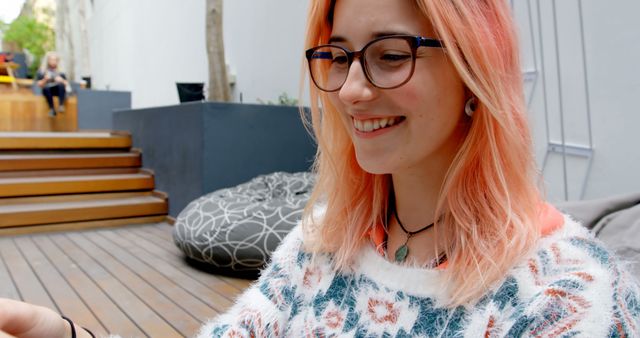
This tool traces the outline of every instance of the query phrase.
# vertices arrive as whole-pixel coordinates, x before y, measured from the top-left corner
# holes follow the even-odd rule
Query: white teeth
[[[397,120],[393,116],[388,118],[361,120],[353,119],[353,123],[356,130],[363,132],[370,132],[382,128],[393,126]]]
[[[371,120],[368,120],[364,121],[364,130],[365,132],[369,132],[373,130],[373,124]]]

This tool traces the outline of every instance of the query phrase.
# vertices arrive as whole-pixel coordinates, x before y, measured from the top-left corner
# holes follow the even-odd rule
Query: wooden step
[[[94,194],[29,198],[10,198],[0,199],[0,227],[8,227],[88,221],[149,216],[166,215],[168,210],[166,197],[161,194],[156,194],[149,192],[140,193]]]
[[[44,170],[9,171],[0,171],[0,179],[5,178],[16,178],[39,177],[62,176],[94,175],[102,175],[123,174],[136,173],[140,172],[140,168],[92,168],[88,169],[66,169]]]
[[[124,198],[144,196],[155,196],[167,200],[168,196],[163,192],[155,190],[153,191],[141,191],[123,192],[101,193],[74,194],[62,195],[37,196],[0,198],[0,207],[9,205],[33,203],[33,204],[46,203],[54,203],[73,202],[89,200],[108,199]]]
[[[154,179],[153,174],[147,171],[142,171],[138,173],[103,175],[81,175],[65,176],[31,177],[0,178],[0,197],[34,196],[47,195],[103,192],[150,190],[154,188]]]
[[[0,150],[35,149],[129,149],[131,146],[131,137],[129,133],[108,131],[100,132],[94,132],[0,132]]]
[[[134,150],[127,152],[89,153],[45,153],[41,152],[31,153],[16,153],[12,154],[0,153],[0,172],[7,171],[21,171],[34,170],[57,169],[78,169],[101,168],[141,167],[141,155],[139,151]]]

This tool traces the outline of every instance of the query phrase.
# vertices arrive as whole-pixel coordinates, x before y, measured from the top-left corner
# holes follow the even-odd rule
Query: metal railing
[[[536,90],[540,85],[542,89],[542,107],[544,118],[546,140],[546,151],[540,169],[543,175],[547,176],[549,159],[557,155],[561,157],[562,165],[563,199],[570,200],[568,158],[574,158],[586,162],[586,171],[581,184],[578,198],[582,199],[585,195],[592,166],[594,153],[591,119],[591,103],[585,41],[584,14],[582,6],[582,0],[576,0],[579,30],[579,41],[581,49],[581,56],[583,83],[585,111],[587,141],[575,144],[567,142],[566,129],[566,115],[565,89],[567,76],[563,76],[563,64],[561,58],[562,53],[567,52],[560,43],[557,0],[527,0],[519,2],[511,0],[510,3],[514,12],[518,9],[525,10],[526,18],[518,20],[519,26],[529,31],[529,36],[521,36],[522,43],[529,39],[532,54],[533,68],[524,71],[525,82],[530,83],[527,101],[529,111],[534,112],[532,103],[536,94]],[[550,110],[550,91],[553,83],[557,88],[557,104],[555,111]],[[559,139],[552,137],[550,121],[556,117],[559,121]],[[543,24],[552,25],[554,32],[550,35],[543,31]],[[553,61],[555,68],[555,73],[546,62],[549,58]],[[515,8],[525,4],[525,8]],[[541,9],[541,4],[548,6]],[[568,1],[562,0],[565,6]]]

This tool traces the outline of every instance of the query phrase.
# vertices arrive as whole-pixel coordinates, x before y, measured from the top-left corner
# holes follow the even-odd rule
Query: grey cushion
[[[575,217],[590,229],[625,261],[629,263],[629,268],[640,280],[640,193],[629,194],[593,200],[561,203],[557,206],[562,210]]]
[[[215,267],[239,271],[257,271],[262,268],[281,241],[299,221],[304,207],[308,199],[314,183],[313,175],[309,173],[290,173],[278,172],[272,174],[259,176],[246,183],[234,187],[216,191],[199,198],[188,205],[177,217],[173,233],[175,244],[189,257],[198,261],[208,263]]]

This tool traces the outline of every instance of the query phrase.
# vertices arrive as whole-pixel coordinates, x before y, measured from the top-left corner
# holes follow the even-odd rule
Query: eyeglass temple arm
[[[429,47],[440,48],[444,48],[442,41],[434,39],[420,37],[416,37],[417,39],[417,45],[420,46]]]
[[[310,59],[329,59],[329,60],[333,58],[331,52],[327,52],[311,51],[311,50],[307,52],[307,58]]]

